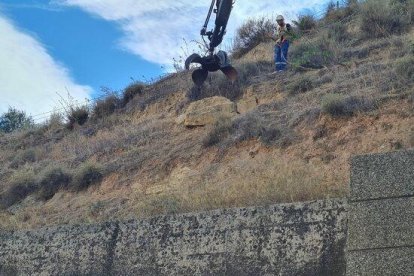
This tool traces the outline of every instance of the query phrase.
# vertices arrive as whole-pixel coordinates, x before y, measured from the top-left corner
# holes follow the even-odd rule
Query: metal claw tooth
[[[201,65],[202,60],[201,56],[198,54],[193,54],[187,58],[185,62],[185,67],[188,71],[190,68],[191,63],[200,63]]]
[[[195,70],[192,75],[193,82],[198,86],[202,86],[204,82],[205,82],[208,76],[208,71],[204,69],[200,68]]]
[[[226,76],[227,78],[233,82],[237,80],[238,76],[238,72],[237,71],[234,67],[230,66],[225,66],[227,67],[222,67],[221,70]]]

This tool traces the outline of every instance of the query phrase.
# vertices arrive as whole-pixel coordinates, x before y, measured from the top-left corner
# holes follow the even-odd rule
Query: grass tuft
[[[85,163],[78,167],[74,174],[73,180],[70,185],[73,190],[78,192],[81,191],[85,190],[91,186],[94,185],[98,184],[102,181],[103,177],[102,169],[101,167],[94,164],[89,163]]]
[[[23,200],[32,193],[36,190],[36,178],[34,173],[30,170],[26,170],[17,171],[13,174],[9,182],[9,186],[3,194],[1,194],[0,200],[0,204],[3,208],[7,208],[12,206],[17,203]]]
[[[39,198],[43,200],[48,200],[52,198],[59,190],[67,188],[72,179],[71,175],[60,167],[56,166],[52,167],[46,169],[40,177],[39,184],[38,183],[39,189]]]

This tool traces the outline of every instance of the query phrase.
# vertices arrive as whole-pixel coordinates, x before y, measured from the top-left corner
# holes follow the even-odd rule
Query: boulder
[[[237,107],[235,103],[224,97],[215,96],[191,103],[186,112],[185,115],[184,125],[188,127],[204,126],[206,125],[213,124],[219,120],[225,118],[229,118],[233,117],[237,115]]]

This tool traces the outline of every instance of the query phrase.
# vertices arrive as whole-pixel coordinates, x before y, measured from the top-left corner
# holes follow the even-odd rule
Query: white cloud
[[[25,111],[29,114],[35,115],[41,113],[47,112],[58,106],[59,98],[58,93],[66,96],[68,90],[75,100],[83,101],[89,97],[92,90],[90,87],[76,84],[65,67],[54,60],[47,52],[44,46],[34,38],[15,27],[12,22],[0,14],[0,113],[6,112],[9,106]]]
[[[125,35],[120,41],[121,47],[149,61],[163,65],[171,64],[172,58],[183,54],[183,39],[190,41],[199,39],[198,34],[204,22],[207,11],[211,1],[207,0],[155,0],[151,1],[143,0],[54,0],[53,3],[80,8],[90,13],[109,21],[113,21],[120,25],[124,31]],[[237,0],[230,21],[228,31],[229,37],[245,19],[265,14],[270,15],[280,13],[285,15],[289,18],[294,18],[299,10],[306,8],[314,8],[326,2],[318,0],[260,0],[256,1],[248,0]]]

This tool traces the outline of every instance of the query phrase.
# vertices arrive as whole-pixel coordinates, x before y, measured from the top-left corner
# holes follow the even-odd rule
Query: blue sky
[[[60,100],[69,92],[74,100],[81,102],[99,95],[101,85],[116,90],[120,90],[130,83],[132,78],[136,80],[148,80],[165,73],[166,68],[172,68],[172,59],[190,54],[196,46],[191,43],[183,50],[183,39],[190,41],[198,38],[198,34],[211,0],[159,0],[155,1],[137,0],[0,0],[0,63],[3,68],[0,74],[0,114],[10,106],[24,110],[33,115],[45,112],[61,107]],[[270,16],[281,13],[291,19],[305,10],[321,10],[327,1],[305,0],[257,0],[237,0],[230,20],[227,39],[229,41],[236,28],[249,17],[264,15]]]

